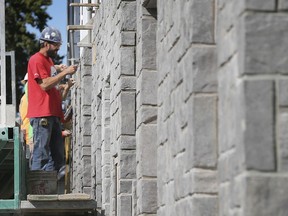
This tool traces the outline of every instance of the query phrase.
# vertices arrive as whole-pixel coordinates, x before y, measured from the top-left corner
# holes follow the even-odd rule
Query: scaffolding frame
[[[15,55],[14,51],[8,52],[6,54],[5,45],[5,0],[0,0],[0,61],[0,70],[1,74],[0,81],[1,86],[0,103],[0,153],[7,153],[7,155],[0,158],[0,170],[8,164],[13,164],[13,198],[9,199],[0,199],[0,213],[5,212],[12,212],[19,211],[20,199],[20,193],[21,177],[20,168],[21,164],[20,159],[21,157],[19,133],[19,127],[15,127],[15,114],[12,118],[12,115],[9,123],[7,120],[7,107],[12,108],[15,112],[16,102],[15,67]],[[12,105],[9,107],[7,105],[6,96],[7,92],[6,81],[6,56],[11,56],[11,69]]]

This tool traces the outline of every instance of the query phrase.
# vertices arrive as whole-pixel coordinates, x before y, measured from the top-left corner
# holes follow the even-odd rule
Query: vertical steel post
[[[0,0],[0,41],[1,63],[1,105],[0,103],[1,109],[1,118],[0,125],[6,125],[6,64],[5,45],[5,0]]]
[[[16,108],[16,81],[15,64],[15,51],[10,51],[11,61],[11,80],[12,96],[12,103],[15,108]]]
[[[89,24],[92,17],[92,13],[93,7],[89,7],[88,9],[87,7],[87,21]],[[88,43],[92,43],[91,42],[92,35],[91,37],[92,31],[90,30],[88,30],[88,36],[87,34],[88,42]],[[91,3],[91,0],[88,0],[88,3]]]
[[[22,150],[20,147],[19,129],[18,127],[14,127],[13,129],[13,133],[14,151],[14,209],[19,209],[20,195],[21,176],[20,170],[21,164],[22,152],[21,154]]]
[[[75,49],[74,44],[74,30],[69,30],[68,33],[69,31],[70,41],[70,47],[71,59],[70,57],[71,61],[71,64],[74,65],[75,63],[75,52],[74,47]]]

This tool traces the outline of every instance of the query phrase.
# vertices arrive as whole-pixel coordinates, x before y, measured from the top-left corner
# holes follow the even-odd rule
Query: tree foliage
[[[47,25],[47,21],[51,19],[50,15],[46,12],[48,7],[52,4],[52,0],[5,0],[5,13],[6,47],[6,51],[15,50],[15,65],[17,84],[17,95],[16,99],[18,103],[19,101],[21,96],[20,79],[21,81],[25,75],[27,71],[27,64],[30,56],[37,52],[39,49],[39,43],[38,39],[35,34],[28,31],[27,25],[30,25],[41,32]],[[64,57],[58,56],[56,64],[60,63]],[[7,69],[9,72],[9,64],[7,64]],[[9,74],[7,74],[7,78],[9,78]],[[17,108],[19,107],[17,102]]]

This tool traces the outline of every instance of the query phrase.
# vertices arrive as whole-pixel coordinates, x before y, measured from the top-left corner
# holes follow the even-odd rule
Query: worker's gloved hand
[[[68,65],[61,64],[59,65],[55,65],[55,67],[57,71],[57,72],[61,72],[68,67],[66,66]]]
[[[67,137],[71,135],[71,131],[70,131],[66,129],[62,131],[62,135],[63,137]]]
[[[73,74],[77,71],[78,65],[71,65],[64,70],[67,74],[68,76],[68,74],[72,75]]]

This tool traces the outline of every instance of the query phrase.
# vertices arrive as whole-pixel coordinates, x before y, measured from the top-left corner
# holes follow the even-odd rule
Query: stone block
[[[136,34],[135,32],[127,31],[122,31],[121,34],[121,46],[135,46],[136,44]]]
[[[103,201],[102,205],[107,204],[111,203],[110,202],[110,190],[111,180],[109,179],[103,179],[102,186],[103,190],[102,195],[102,203]]]
[[[217,26],[219,26],[217,29],[217,50],[219,50],[217,58],[218,58],[218,65],[222,65],[232,57],[243,45],[243,41],[245,40],[243,36],[243,31],[244,27],[243,27],[239,24],[242,24],[242,19],[237,19],[238,16],[236,16],[235,11],[238,9],[234,8],[234,7],[236,3],[231,1],[226,3],[224,7],[219,13],[217,20]],[[236,1],[239,2],[244,2],[242,1]],[[244,8],[243,6],[243,10],[244,12]]]
[[[137,113],[137,127],[141,124],[157,124],[157,112],[158,108],[153,106],[141,106]]]
[[[110,125],[110,102],[108,101],[104,101],[102,105],[102,119],[101,123],[103,127],[103,129],[108,126]]]
[[[191,111],[188,115],[188,129],[192,134],[192,139],[190,144],[187,148],[187,163],[192,167],[206,167],[215,168],[217,163],[217,115],[216,111],[217,107],[217,96],[203,95],[198,95],[189,99],[188,110],[190,107]]]
[[[120,95],[121,104],[119,108],[121,115],[119,121],[120,119],[120,123],[121,133],[123,135],[134,135],[135,133],[136,122],[135,115],[135,93],[133,92],[122,92]]]
[[[91,116],[91,106],[89,105],[84,105],[81,107],[82,115],[85,116]]]
[[[148,180],[144,179],[146,180],[139,180],[137,186],[137,194],[139,198],[138,199],[137,205],[138,207],[139,215],[144,214],[156,214],[157,212],[157,183],[156,179],[154,180]]]
[[[165,200],[164,187],[163,182],[159,181],[158,181],[159,183],[157,185],[157,198],[158,206],[164,206],[165,204],[164,198]]]
[[[244,82],[244,104],[243,102],[245,113],[245,118],[243,123],[244,142],[245,160],[247,169],[251,169],[265,171],[275,171],[276,167],[275,152],[275,138],[274,129],[275,125],[274,114],[274,82],[270,80],[248,80]]]
[[[80,137],[82,138],[82,142],[80,143],[82,143],[81,147],[85,147],[89,146],[90,148],[91,144],[91,136],[90,135],[86,136],[87,135]]]
[[[138,94],[139,100],[138,102],[142,105],[142,104],[149,105],[157,105],[157,73],[158,72],[154,71],[143,70],[140,76],[137,80],[137,90],[139,90],[139,96]]]
[[[102,171],[101,169],[102,165],[101,161],[102,163],[102,155],[100,150],[97,150],[96,153],[96,184],[98,185],[102,183]]]
[[[86,76],[82,78],[81,85],[81,104],[84,105],[91,105],[92,99],[91,101],[92,95],[91,97],[92,93],[92,90],[91,92],[92,87],[91,76]]]
[[[102,148],[101,150],[102,154],[102,166],[109,165],[110,164],[111,156],[109,152],[104,152],[106,151]]]
[[[278,81],[278,95],[277,93],[278,99],[278,105],[281,107],[287,107],[288,105],[288,96],[287,98],[288,92],[288,80],[284,79],[282,79]]]
[[[243,53],[244,57],[244,69],[243,73],[252,74],[274,74],[279,73],[288,74],[288,57],[286,54],[288,51],[288,33],[286,30],[288,27],[288,17],[283,14],[279,13],[247,13],[245,17],[245,35],[246,41],[244,49],[246,53]]]
[[[137,187],[137,181],[134,180],[132,183],[132,215],[136,215],[137,213],[137,193],[136,195]]]
[[[109,87],[105,87],[103,90],[103,95],[102,96],[103,100],[107,100],[110,101],[110,97],[111,91],[110,84]]]
[[[125,91],[126,90],[135,90],[136,88],[136,77],[132,76],[122,76],[120,80],[119,79],[120,85],[120,89]]]
[[[78,75],[82,78],[81,79],[86,76],[91,76],[92,72],[92,67],[90,66],[84,65],[79,66],[78,65],[78,69],[80,67],[80,70],[81,71],[75,72],[80,74]]]
[[[179,122],[176,115],[174,113],[169,117],[168,122],[168,132],[167,130],[168,136],[168,142],[171,143],[170,146],[171,153],[173,158],[175,157],[182,152],[182,154],[185,150],[185,146],[181,142],[181,144],[177,141],[181,139],[178,138],[183,135],[180,127]],[[174,159],[176,160],[179,159],[178,157]],[[178,164],[181,165],[181,163]]]
[[[172,99],[170,96],[170,95],[172,92],[171,85],[172,79],[171,75],[166,78],[164,84],[158,87],[158,92],[157,96],[159,104],[159,105],[163,106],[163,111],[161,114],[164,121],[165,121],[172,115],[174,107],[172,103]]]
[[[156,42],[156,38],[157,20],[152,17],[144,17],[142,20],[142,25],[141,37],[142,41],[139,43],[142,43],[141,52],[142,50],[141,56],[142,68],[154,70],[156,70],[157,65],[156,64],[157,52],[156,47],[157,49]]]
[[[136,140],[135,136],[127,136],[123,135],[119,137],[119,141],[120,149],[123,150],[135,150],[136,148]]]
[[[246,0],[246,9],[253,10],[261,11],[261,10],[266,12],[267,11],[275,11],[276,7],[276,1],[266,0]]]
[[[278,10],[287,10],[288,8],[288,1],[286,0],[279,0],[278,3]]]
[[[279,168],[278,166],[279,171],[283,172],[287,172],[288,170],[288,113],[284,112],[278,114],[278,127],[277,125],[278,131],[278,141],[279,145],[278,148],[280,149],[276,150],[279,152],[278,158],[279,162],[278,160]]]
[[[124,194],[122,193],[127,194],[131,194],[132,192],[132,181],[130,180],[120,180],[119,183],[119,194]]]
[[[83,187],[83,193],[90,195],[91,191],[91,187]]]
[[[120,59],[121,75],[135,75],[135,48],[133,47],[121,47],[120,50]]]
[[[82,119],[81,125],[82,131],[82,135],[89,136],[91,135],[91,117],[89,116],[83,116]]]
[[[103,163],[101,168],[102,174],[101,175],[103,179],[105,178],[109,178],[110,176],[110,167],[111,169],[110,164],[106,165],[104,164]]]
[[[192,214],[190,215],[197,216],[203,216],[201,215],[210,216],[218,216],[218,197],[214,195],[204,195],[200,194],[202,195],[196,195],[192,196]],[[186,214],[185,214],[185,215],[189,216]]]
[[[93,180],[96,175],[96,151],[94,155],[94,152],[91,156],[91,168],[92,166],[91,170],[91,174],[92,182]],[[96,186],[96,182],[95,180],[95,184]]]
[[[177,212],[176,215],[187,216],[192,215],[193,209],[192,198],[190,197],[186,197],[188,198],[183,198],[183,199],[175,203],[175,211]],[[163,214],[163,216],[165,216],[168,214]]]
[[[119,208],[117,209],[118,211],[117,215],[122,216],[132,216],[132,197],[129,195],[122,195],[118,198],[119,200]]]
[[[102,185],[100,184],[101,185],[97,185],[96,188],[96,196],[97,204],[97,208],[101,208],[102,206]]]
[[[177,130],[182,131],[180,132],[181,134],[188,124],[188,118],[187,118],[189,111],[188,106],[186,102],[185,93],[185,87],[184,83],[182,83],[173,91],[172,95],[174,95],[173,100],[175,105],[174,112],[176,122],[175,126],[177,126]],[[181,137],[177,137],[177,142],[179,142],[184,143],[181,141]]]
[[[120,158],[120,171],[119,175],[120,179],[118,180],[125,179],[132,179],[136,178],[136,156],[135,152],[131,151],[132,152],[126,152],[128,153],[121,152],[119,156]]]
[[[163,106],[158,108],[157,127],[157,133],[158,145],[161,145],[167,141],[168,137],[168,122],[163,120],[163,115],[160,113],[163,113]]]
[[[182,62],[184,71],[184,81],[186,89],[186,94],[190,94],[196,92],[217,92],[217,74],[216,70],[217,66],[217,60],[216,47],[214,46],[209,47],[205,46],[206,47],[193,47],[186,55]],[[191,60],[192,57],[192,62]]]
[[[81,150],[82,154],[80,155],[85,156],[91,156],[91,147],[82,147]]]
[[[244,205],[243,208],[243,215],[248,216],[260,216],[283,215],[288,215],[288,211],[286,203],[288,202],[288,184],[287,186],[288,176],[286,175],[272,175],[250,174],[243,179],[246,184],[245,191],[245,195],[243,198]]]
[[[244,167],[240,167],[240,165],[244,166],[243,162],[243,156],[244,154],[237,149],[237,150],[234,148],[224,153],[221,153],[220,159],[218,161],[218,173],[219,171],[218,177],[218,181],[221,182],[227,182],[233,178],[238,174],[242,171],[241,170],[245,169]]]
[[[81,58],[82,59],[81,63],[85,66],[92,66],[92,48],[90,47],[85,47],[83,50]]]
[[[218,132],[219,141],[218,152],[220,153],[228,151],[234,148],[237,144],[241,143],[240,146],[243,145],[241,140],[239,137],[239,131],[242,131],[241,121],[244,117],[243,116],[244,109],[240,109],[243,105],[242,94],[243,96],[243,90],[238,83],[239,79],[237,78],[239,73],[238,64],[238,59],[235,55],[228,63],[223,66],[218,74],[218,93],[219,97],[218,106],[218,117],[219,121],[218,128],[219,134]]]
[[[190,174],[191,179],[192,178],[191,184],[192,190],[189,192],[194,193],[202,193],[213,194],[217,194],[218,190],[218,186],[217,171],[213,170],[209,170],[193,169]],[[186,181],[187,184],[186,185],[189,183],[187,182]]]
[[[190,42],[197,43],[204,43],[211,44],[215,43],[214,38],[214,28],[215,30],[214,24],[215,20],[214,19],[214,0],[193,0],[195,1],[191,1],[190,8],[191,6],[191,16],[193,17],[189,18],[193,21],[192,27],[193,31],[192,32],[192,41]]]
[[[136,1],[127,2],[123,1],[120,4],[120,13],[121,13],[120,17],[121,30],[124,31],[135,31],[136,29]]]
[[[84,156],[82,160],[83,162],[83,168],[82,172],[83,178],[83,186],[86,187],[91,187],[91,170],[90,172],[91,168],[91,157],[89,156]]]
[[[147,176],[152,177],[157,175],[157,135],[156,131],[157,127],[156,125],[152,125],[146,126],[147,125],[142,125],[138,130],[136,135],[137,139],[137,146],[136,151],[137,157],[136,155],[137,161],[137,175],[138,177]]]

